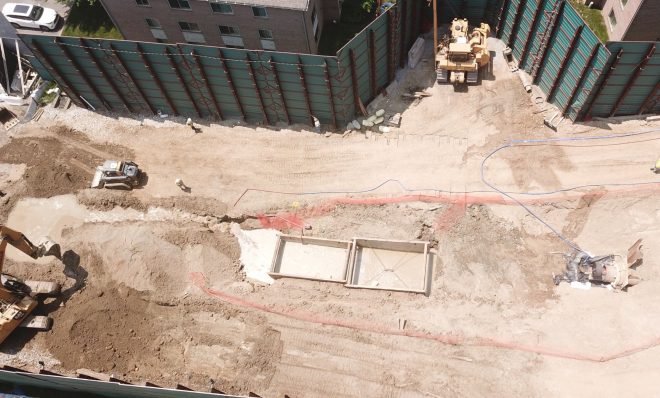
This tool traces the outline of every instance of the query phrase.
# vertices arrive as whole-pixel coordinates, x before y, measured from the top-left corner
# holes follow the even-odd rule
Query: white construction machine
[[[576,282],[584,284],[589,283],[602,286],[609,286],[617,291],[625,290],[629,287],[638,284],[642,279],[636,274],[636,268],[641,265],[643,260],[642,250],[642,241],[640,238],[629,248],[626,256],[620,255],[606,255],[593,257],[583,252],[574,252],[572,255],[566,256],[566,270],[563,274],[554,276],[554,282],[557,285],[563,281],[571,283]]]
[[[91,188],[102,188],[132,190],[135,187],[139,186],[142,173],[137,164],[133,162],[129,161],[106,160],[102,165],[97,167],[91,184]]]
[[[469,33],[468,19],[455,19],[451,23],[451,35],[443,39],[436,50],[436,70],[438,83],[450,83],[457,85],[478,83],[479,71],[490,63],[490,54],[487,47],[487,39],[490,34],[490,28],[488,24],[482,23]]]

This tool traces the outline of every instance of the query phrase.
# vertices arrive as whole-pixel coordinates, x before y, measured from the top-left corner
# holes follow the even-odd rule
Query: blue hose
[[[636,186],[660,184],[660,181],[655,181],[632,183],[613,183],[587,184],[541,192],[523,192],[503,191],[487,180],[484,175],[485,163],[498,152],[505,149],[528,144],[548,144],[557,142],[578,141],[587,141],[604,140],[658,133],[660,129],[641,131],[620,134],[614,134],[603,136],[569,137],[563,137],[540,139],[513,140],[493,150],[482,160],[480,170],[481,181],[492,190],[490,191],[483,190],[465,191],[452,191],[436,188],[423,188],[411,189],[398,179],[388,179],[374,187],[363,190],[347,191],[343,190],[329,191],[293,192],[249,188],[244,191],[234,204],[234,207],[250,191],[300,196],[335,194],[361,194],[373,192],[390,183],[397,184],[404,192],[416,192],[429,191],[439,193],[452,193],[465,194],[488,193],[494,191],[515,202],[545,226],[570,247],[580,252],[588,254],[577,245],[562,234],[512,195],[518,195],[541,196],[572,191],[585,188],[616,186]]]
[[[524,144],[540,143],[545,144],[556,142],[575,141],[583,141],[602,140],[650,134],[660,132],[660,129],[655,129],[639,132],[602,136],[572,137],[563,137],[543,139],[513,140],[508,143],[501,146],[492,151],[482,160],[480,172],[482,182],[493,190],[514,201],[545,226],[570,247],[582,253],[589,254],[580,248],[577,244],[570,240],[526,206],[526,205],[514,197],[511,192],[506,192],[498,188],[487,180],[484,175],[485,164],[493,155],[502,150]],[[539,193],[540,192],[532,193],[526,192],[521,194],[532,195],[544,195],[568,191],[586,187],[604,186],[608,186],[660,184],[660,180],[654,182],[632,183],[626,184],[622,183],[604,184],[590,184],[574,187]]]

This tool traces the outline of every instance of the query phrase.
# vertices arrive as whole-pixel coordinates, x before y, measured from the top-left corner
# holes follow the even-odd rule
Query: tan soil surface
[[[588,188],[568,193],[537,196],[516,195],[535,213],[592,254],[623,253],[638,238],[644,239],[645,261],[639,270],[644,282],[622,294],[601,289],[581,290],[552,285],[552,274],[562,270],[561,255],[568,247],[519,205],[505,204],[481,182],[479,167],[484,156],[510,139],[613,134],[660,127],[638,121],[607,125],[562,123],[559,133],[544,128],[541,115],[497,54],[493,78],[462,92],[445,85],[429,87],[432,96],[414,105],[393,95],[381,101],[388,110],[404,110],[402,127],[386,135],[356,133],[326,137],[311,132],[209,124],[197,135],[178,120],[141,120],[105,116],[78,109],[46,111],[38,122],[17,126],[0,152],[0,190],[7,192],[0,211],[2,221],[16,214],[21,199],[69,194],[84,208],[75,215],[58,208],[46,215],[20,208],[26,235],[52,217],[65,255],[65,265],[55,260],[45,264],[8,258],[4,270],[26,279],[54,280],[63,284],[63,297],[48,300],[36,310],[55,319],[52,331],[44,333],[18,331],[0,348],[0,360],[9,365],[32,367],[42,359],[50,370],[71,374],[84,367],[133,382],[148,381],[170,387],[178,383],[201,390],[214,387],[232,394],[254,392],[266,397],[368,396],[409,397],[480,396],[652,396],[657,390],[659,310],[652,304],[660,300],[660,237],[657,186]],[[247,229],[273,226],[287,233],[314,236],[339,239],[358,237],[430,241],[437,252],[430,295],[354,289],[331,283],[283,278],[268,287],[246,279],[239,260],[241,248],[229,229],[232,221]],[[503,189],[545,191],[585,184],[657,182],[648,169],[660,152],[659,135],[649,135],[643,143],[621,138],[595,148],[583,144],[517,147],[500,151],[486,164],[486,177]],[[148,175],[146,185],[129,193],[87,189],[94,167],[107,158],[134,159]],[[403,90],[428,86],[431,63],[426,61],[402,80]],[[653,347],[600,363],[600,359],[640,346]],[[180,177],[192,190],[184,193],[173,182]],[[390,178],[414,191],[407,191],[394,181],[370,191]],[[294,192],[354,191],[304,195]]]

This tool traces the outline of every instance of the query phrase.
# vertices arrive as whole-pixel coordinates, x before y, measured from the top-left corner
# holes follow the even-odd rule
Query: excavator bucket
[[[38,246],[39,253],[38,257],[49,256],[53,256],[57,258],[61,258],[61,246],[47,237],[46,236]]]

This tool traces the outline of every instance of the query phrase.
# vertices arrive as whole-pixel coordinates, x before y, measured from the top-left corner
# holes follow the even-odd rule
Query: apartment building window
[[[148,0],[136,0],[136,4],[139,6],[148,6],[150,5]]]
[[[188,0],[168,0],[169,4],[171,8],[176,9],[190,10],[191,8],[189,3]]]
[[[244,43],[240,33],[239,27],[220,25],[219,29],[221,37],[225,46],[232,48],[244,48]]]
[[[178,24],[183,32],[198,32],[202,31],[199,28],[198,24],[189,22],[179,22]]]
[[[163,28],[160,24],[157,19],[149,18],[146,19],[147,23],[147,24],[150,28],[161,29]]]
[[[148,18],[145,20],[153,36],[158,42],[162,42],[167,41],[167,36],[158,20],[152,18]]]
[[[261,45],[264,50],[276,50],[275,41],[274,43],[273,35],[271,30],[263,29],[259,29],[259,33]]]
[[[617,22],[616,17],[614,13],[614,10],[611,10],[608,17],[610,25],[610,29],[613,31],[616,26]]]
[[[254,7],[253,5],[252,10],[253,14],[255,17],[266,18],[268,17],[267,11],[265,7]]]
[[[162,27],[158,20],[150,18],[147,18],[146,21],[147,25],[151,28],[162,29]]]
[[[237,27],[220,25],[219,27],[220,33],[221,35],[236,36],[240,36],[240,32],[238,28]]]
[[[178,22],[180,28],[186,41],[186,42],[196,44],[202,44],[207,43],[197,23],[187,22]]]
[[[211,2],[210,4],[212,11],[212,12],[216,13],[225,14],[233,14],[233,9],[231,4],[214,2]]]

